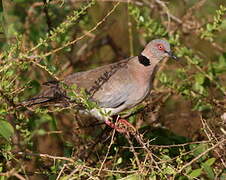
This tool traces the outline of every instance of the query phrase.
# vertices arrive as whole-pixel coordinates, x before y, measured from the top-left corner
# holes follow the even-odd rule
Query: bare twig
[[[113,13],[120,3],[121,2],[117,2],[113,7],[106,15],[102,20],[98,22],[95,26],[88,31],[86,32],[81,36],[72,41],[67,42],[67,43],[62,46],[51,51],[46,53],[40,57],[46,57],[59,51],[77,42],[87,36],[94,31],[104,22],[105,22],[108,17]]]
[[[64,164],[59,173],[56,179],[57,180],[59,180],[64,170],[67,165],[65,164]]]
[[[213,147],[214,143],[215,142],[219,142],[217,138],[209,126],[206,121],[202,116],[201,114],[200,117],[203,127],[203,129],[207,137],[212,145]],[[217,150],[214,151],[220,159],[224,167],[226,168],[226,164],[222,158],[220,157],[222,157]],[[220,149],[224,150],[224,147],[219,146]]]
[[[68,161],[72,163],[76,163],[74,162],[76,161],[71,158],[64,157],[58,156],[54,156],[47,154],[32,153],[21,152],[17,152],[17,154],[21,155],[32,156],[36,156],[44,158],[49,158],[55,160],[53,161],[58,160],[63,160]]]
[[[28,180],[19,174],[18,175],[18,171],[14,168],[12,169],[11,170],[4,173],[0,173],[0,176],[10,177],[14,176],[18,178],[20,180]]]
[[[139,169],[140,172],[142,168],[141,165],[140,161],[134,148],[132,141],[130,139],[130,134],[128,133],[126,133],[125,136],[128,141],[130,145],[130,149],[133,154],[134,154],[135,160]]]
[[[110,144],[109,144],[107,152],[103,161],[101,164],[100,168],[98,172],[98,176],[99,176],[103,168],[104,164],[107,159],[108,155],[110,151],[110,149],[113,143],[114,143],[115,129],[114,129],[112,134]]]
[[[210,151],[214,149],[225,142],[226,140],[226,139],[224,139],[218,142],[218,143],[213,146],[209,148],[208,149],[197,156],[188,163],[186,164],[181,168],[180,169],[178,172],[179,173],[181,173],[185,168],[189,166],[200,158],[206,154]]]

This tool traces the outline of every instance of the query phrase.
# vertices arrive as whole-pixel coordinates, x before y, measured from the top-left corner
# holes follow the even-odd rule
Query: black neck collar
[[[146,57],[142,55],[139,55],[138,58],[139,61],[142,65],[147,66],[151,65],[150,61],[151,60]]]

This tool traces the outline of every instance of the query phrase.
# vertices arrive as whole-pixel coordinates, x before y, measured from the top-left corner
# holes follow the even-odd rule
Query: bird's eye
[[[158,44],[157,46],[159,50],[164,50],[164,46],[162,44]]]

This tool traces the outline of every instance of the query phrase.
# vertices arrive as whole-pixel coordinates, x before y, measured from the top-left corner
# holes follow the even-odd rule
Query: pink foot
[[[119,120],[115,123],[110,122],[112,121],[106,120],[105,121],[106,124],[120,133],[133,132],[137,131],[136,130],[136,128],[126,120],[124,119],[117,119]]]

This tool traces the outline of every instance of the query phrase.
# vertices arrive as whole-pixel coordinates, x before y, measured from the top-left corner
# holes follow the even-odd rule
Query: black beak
[[[175,60],[179,60],[179,58],[175,56],[172,52],[172,51],[167,52],[169,51],[165,51],[169,56],[170,57],[174,59]]]

